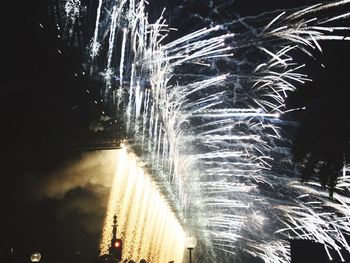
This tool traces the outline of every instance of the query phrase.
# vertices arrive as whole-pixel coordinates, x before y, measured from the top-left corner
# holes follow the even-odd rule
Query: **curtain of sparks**
[[[299,238],[312,240],[322,243],[327,251],[331,249],[336,250],[342,259],[341,248],[350,249],[343,233],[350,233],[350,198],[335,194],[335,203],[327,199],[327,193],[314,183],[302,184],[297,181],[289,160],[289,145],[284,136],[282,127],[296,124],[284,121],[280,118],[285,112],[285,100],[288,93],[309,80],[303,72],[303,66],[292,59],[293,51],[300,50],[309,55],[322,51],[322,40],[350,40],[340,34],[350,28],[334,26],[337,22],[348,17],[350,13],[339,13],[339,6],[349,8],[349,1],[337,1],[305,7],[298,10],[288,10],[272,12],[253,17],[242,18],[198,30],[173,41],[167,41],[167,36],[173,32],[162,17],[150,24],[146,13],[147,5],[143,0],[98,1],[93,21],[88,22],[87,11],[88,2],[83,4],[78,0],[66,0],[64,5],[55,7],[55,15],[66,18],[60,20],[67,36],[78,39],[89,52],[87,73],[104,76],[103,102],[112,105],[123,118],[131,147],[135,148],[146,166],[153,171],[153,177],[171,204],[179,219],[199,240],[200,254],[206,255],[202,262],[213,262],[222,251],[226,257],[238,259],[243,252],[262,258],[267,263],[290,262],[288,238]],[[345,165],[343,179],[339,187],[350,187]],[[86,28],[89,24],[95,26],[90,36]],[[283,165],[273,160],[284,160]]]
[[[102,236],[100,247],[101,254],[107,254],[112,236],[112,228],[113,216],[117,215],[118,221],[117,234],[123,241],[123,260],[128,259],[139,260],[144,258],[148,262],[168,262],[172,260],[176,262],[182,262],[185,242],[185,234],[175,215],[170,209],[165,199],[159,191],[152,178],[143,170],[142,163],[130,150],[125,144],[117,151],[116,170],[110,194]]]

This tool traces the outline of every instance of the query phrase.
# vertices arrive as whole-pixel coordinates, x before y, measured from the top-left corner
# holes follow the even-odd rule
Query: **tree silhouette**
[[[350,157],[349,152],[350,140],[349,117],[350,109],[349,105],[350,83],[350,69],[338,56],[338,61],[328,64],[328,67],[322,70],[316,79],[305,86],[289,97],[287,105],[289,108],[298,107],[305,107],[300,120],[301,123],[296,133],[293,143],[292,153],[294,162],[300,170],[303,180],[308,180],[314,177],[318,177],[322,185],[329,188],[330,195],[331,197],[336,185],[338,177],[345,162],[350,163]]]

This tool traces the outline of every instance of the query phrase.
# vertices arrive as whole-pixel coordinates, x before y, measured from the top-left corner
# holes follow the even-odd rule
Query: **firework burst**
[[[267,13],[254,17],[243,18],[200,29],[169,42],[167,38],[173,31],[162,16],[153,23],[148,22],[146,1],[141,0],[105,1],[99,0],[93,21],[85,22],[95,29],[84,42],[88,52],[89,71],[92,76],[100,73],[104,76],[103,101],[113,105],[117,114],[123,117],[130,143],[153,172],[154,178],[171,203],[179,218],[199,238],[204,262],[213,262],[223,250],[227,258],[238,259],[243,252],[262,258],[266,262],[291,262],[287,239],[294,238],[313,240],[322,243],[326,250],[335,249],[342,259],[341,248],[350,249],[344,234],[350,233],[349,216],[349,198],[336,195],[334,202],[328,200],[325,192],[313,184],[298,183],[290,166],[279,167],[273,160],[289,159],[289,144],[283,133],[283,128],[295,124],[282,120],[281,116],[286,112],[285,101],[288,94],[310,79],[303,72],[304,65],[293,60],[293,54],[298,50],[312,56],[316,52],[322,51],[321,40],[350,40],[340,34],[350,28],[333,25],[340,20],[349,17],[349,13],[337,13],[331,17],[323,15],[334,9],[350,6],[348,0],[310,6],[296,10],[286,10]],[[85,15],[80,1],[65,1],[64,16],[72,31],[75,23]],[[349,187],[346,168],[340,187]]]

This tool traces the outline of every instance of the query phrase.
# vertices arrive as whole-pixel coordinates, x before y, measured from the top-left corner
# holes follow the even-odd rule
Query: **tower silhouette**
[[[113,235],[111,241],[111,243],[109,249],[109,255],[110,255],[114,256],[119,262],[122,258],[122,250],[123,244],[122,240],[117,238],[117,217],[118,216],[114,215],[113,220]]]
[[[122,240],[117,238],[117,217],[118,216],[114,215],[113,220],[113,233],[109,249],[108,250],[108,254],[106,254],[98,256],[96,263],[116,263],[121,262],[122,258],[122,252],[123,244]]]

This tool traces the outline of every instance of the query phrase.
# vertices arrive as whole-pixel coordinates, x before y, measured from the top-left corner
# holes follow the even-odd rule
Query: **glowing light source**
[[[115,247],[118,248],[121,246],[121,243],[118,239],[114,244]]]
[[[186,240],[186,248],[195,248],[197,244],[197,239],[195,237],[191,236],[189,237],[187,237]]]
[[[31,254],[30,258],[31,262],[39,262],[41,259],[41,254],[39,252],[35,252]]]

